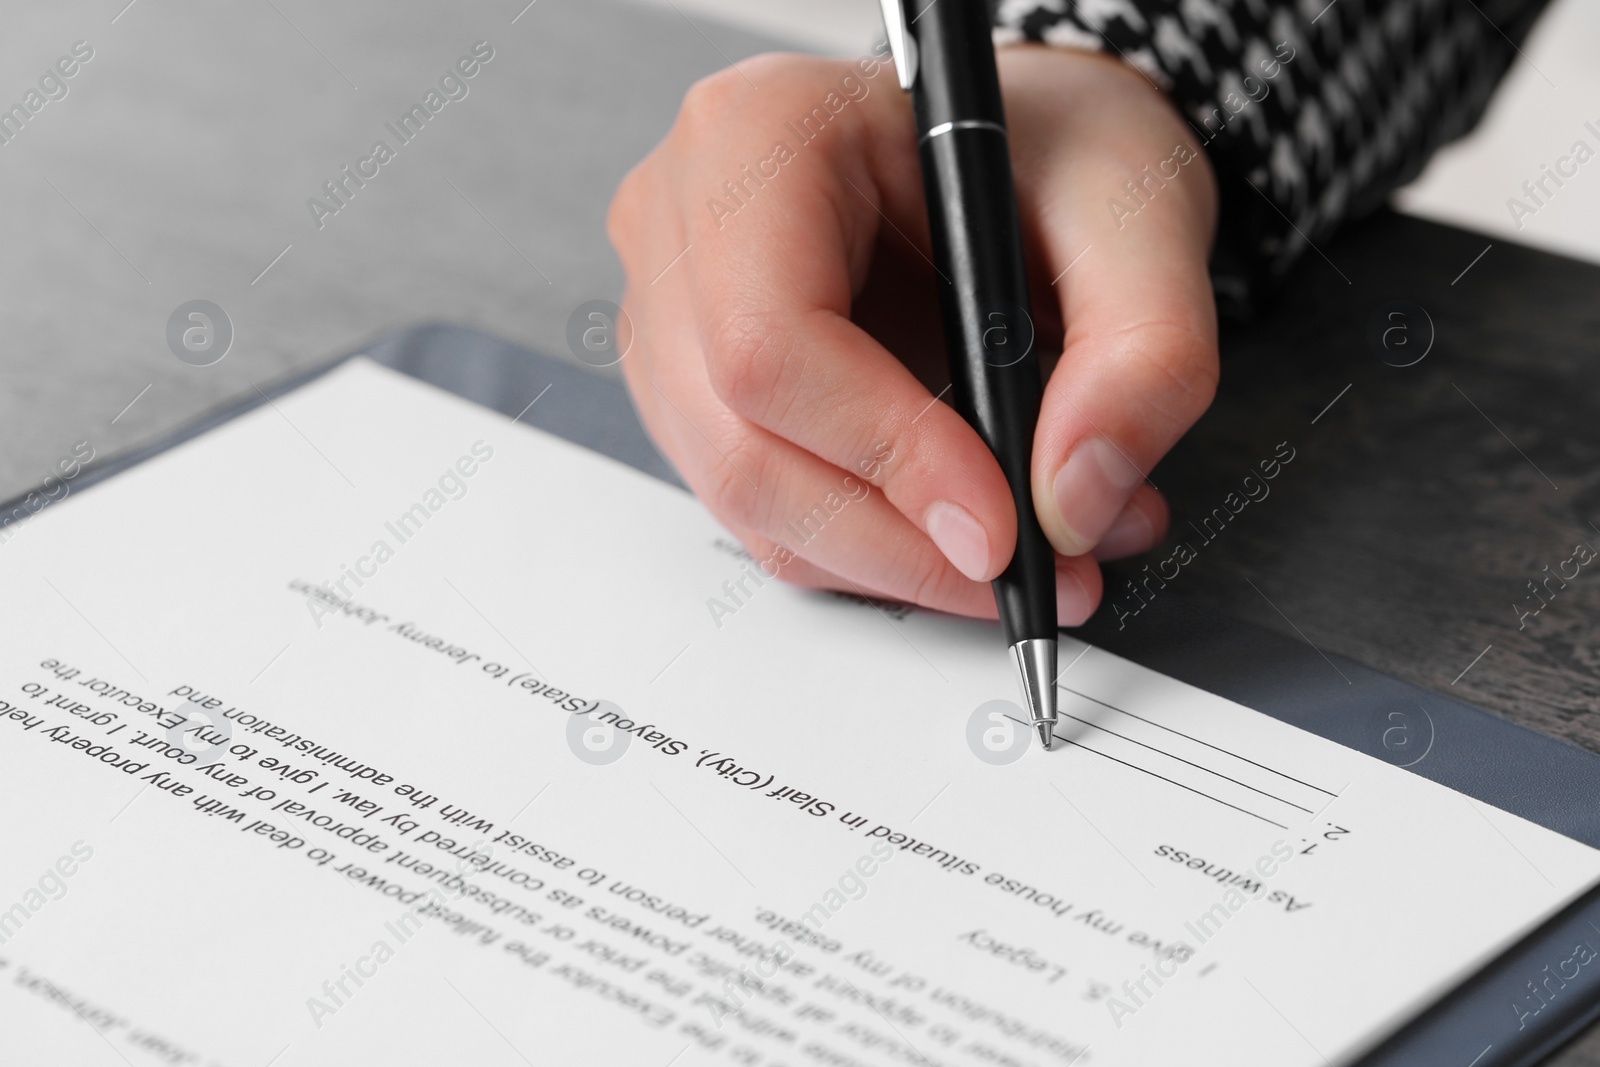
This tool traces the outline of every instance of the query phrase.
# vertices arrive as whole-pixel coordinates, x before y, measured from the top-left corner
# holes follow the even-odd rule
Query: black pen
[[[908,18],[904,0],[882,0],[885,27],[901,88],[911,91],[955,408],[973,426],[995,456],[1013,493],[1017,515],[1017,544],[1012,559],[993,584],[1001,624],[1018,672],[1031,723],[1046,750],[1052,746],[1056,711],[1057,624],[1054,553],[1039,524],[1033,504],[1030,475],[1032,446],[1042,398],[1041,370],[1035,350],[1013,178],[986,0],[912,0],[919,12]]]

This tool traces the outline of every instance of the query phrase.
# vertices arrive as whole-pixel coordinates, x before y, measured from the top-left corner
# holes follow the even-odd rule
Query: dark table
[[[1575,744],[1600,752],[1600,683],[1593,622],[1600,613],[1600,566],[1600,521],[1600,301],[1600,267],[1498,242],[1460,278],[1459,273],[1490,243],[1482,236],[1386,212],[1350,229],[1323,250],[1350,283],[1319,255],[1307,255],[1279,306],[1251,326],[1223,330],[1223,381],[1211,410],[1151,476],[1175,508],[1170,544],[1185,538],[1197,553],[1171,585],[1216,610],[1258,622],[1419,685],[1458,697]],[[1282,441],[1296,451],[1262,500],[1248,503],[1229,522],[1197,527]],[[1390,329],[1387,349],[1370,335]],[[1124,567],[1118,573],[1143,578],[1142,568]]]
[[[1600,437],[1600,267],[1495,241],[1475,234],[1386,212],[1349,229],[1300,264],[1280,303],[1250,325],[1224,328],[1222,384],[1212,409],[1150,475],[1173,506],[1173,529],[1162,549],[1108,570],[1107,601],[1130,632],[1183,604],[1255,623],[1600,753],[1600,684],[1594,623],[1600,611]],[[1548,1062],[1561,1067],[1600,1066],[1599,1026]],[[1295,456],[1264,484],[1258,467],[1286,442]],[[1180,566],[1172,559],[1180,540],[1194,553]]]

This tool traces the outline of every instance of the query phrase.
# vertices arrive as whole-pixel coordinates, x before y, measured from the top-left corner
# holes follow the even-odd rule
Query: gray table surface
[[[95,49],[60,100],[49,103],[0,152],[0,194],[5,223],[0,248],[0,500],[33,486],[80,439],[104,455],[147,441],[253,386],[419,321],[444,319],[471,325],[548,352],[565,352],[565,321],[579,303],[620,294],[622,275],[602,232],[610,191],[666,130],[689,83],[771,44],[713,23],[593,0],[516,0],[323,4],[294,0],[222,5],[191,0],[113,2],[10,5],[0,43],[0,97],[9,105],[79,39]],[[306,204],[346,164],[354,165],[402,114],[480,39],[495,50],[462,99],[449,104],[319,231]],[[234,347],[220,363],[199,369],[179,362],[166,347],[166,320],[177,306],[196,297],[218,303],[235,325]]]
[[[0,153],[0,293],[0,499],[30,488],[81,439],[106,456],[144,443],[261,384],[421,320],[459,321],[556,355],[564,351],[567,316],[585,300],[617,297],[622,278],[601,226],[611,188],[663,133],[692,80],[772,44],[713,23],[586,0],[473,0],[323,5],[301,0],[219,5],[190,0],[12,5],[0,42],[0,103],[13,99],[77,40],[89,41],[95,55]],[[1231,388],[1198,436],[1214,460],[1183,452],[1164,468],[1179,505],[1209,508],[1255,455],[1262,420],[1307,445],[1307,462],[1200,560],[1186,592],[1322,647],[1600,751],[1593,623],[1600,606],[1600,580],[1584,575],[1519,633],[1510,606],[1542,563],[1556,564],[1600,517],[1595,488],[1594,267],[1506,256],[1498,248],[1459,287],[1430,282],[1425,303],[1444,312],[1439,351],[1407,380],[1334,365],[1299,374],[1293,357],[1319,340],[1288,328],[1276,353],[1259,334],[1241,341]],[[347,206],[318,229],[305,203],[345,164],[352,164],[479,39],[492,44],[495,58]],[[166,347],[166,320],[177,305],[201,297],[223,306],[237,331],[231,353],[210,368],[181,364]],[[1360,352],[1359,326],[1380,297],[1408,295],[1408,278],[1377,275],[1332,310],[1356,325],[1348,346]],[[1571,342],[1524,353],[1504,323],[1525,313],[1569,320]],[[1600,1067],[1600,1034],[1592,1033],[1551,1062]],[[1486,241],[1458,234],[1443,240],[1463,266]],[[1348,381],[1356,386],[1315,429],[1306,421]],[[1540,282],[1534,299],[1503,297],[1531,274]],[[1327,303],[1306,308],[1305,323],[1330,313]]]

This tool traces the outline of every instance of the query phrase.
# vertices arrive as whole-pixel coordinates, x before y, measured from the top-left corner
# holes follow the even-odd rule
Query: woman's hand
[[[622,366],[648,430],[702,500],[770,572],[795,582],[877,595],[962,614],[995,617],[989,582],[1009,561],[1015,542],[1015,509],[1000,471],[981,439],[951,408],[911,110],[887,58],[852,62],[774,54],[747,61],[693,86],[669,135],[621,184],[608,227],[625,270],[634,341]],[[1099,559],[1137,554],[1155,545],[1166,531],[1167,506],[1143,477],[1208,406],[1218,377],[1214,309],[1206,266],[1217,200],[1209,164],[1175,109],[1143,76],[1115,59],[1024,45],[1000,52],[1000,68],[1040,352],[1062,354],[1049,373],[1033,455],[1033,505],[1057,553],[1057,599],[1063,624],[1083,622],[1100,598]]]

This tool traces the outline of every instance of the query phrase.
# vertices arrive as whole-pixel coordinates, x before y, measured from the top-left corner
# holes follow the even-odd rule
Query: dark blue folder
[[[1588,845],[1600,849],[1600,757],[1436,693],[1428,692],[1338,656],[1333,657],[1349,684],[1334,684],[1321,653],[1277,633],[1182,604],[1146,625],[1121,633],[1102,618],[1075,632],[1083,639],[1136,662],[1420,775]],[[1363,1067],[1528,1067],[1545,1058],[1600,1017],[1600,887],[1595,887],[1418,1016],[1360,1061]],[[621,382],[463,327],[439,324],[410,329],[361,352],[383,364],[512,417],[552,384],[566,402],[533,406],[523,421],[680,487],[683,483],[647,439]],[[75,483],[81,487],[99,481],[265,402],[254,394],[155,444],[85,471]],[[325,373],[335,362],[278,384],[266,394],[280,396]],[[0,505],[0,516],[7,516],[15,501]]]

